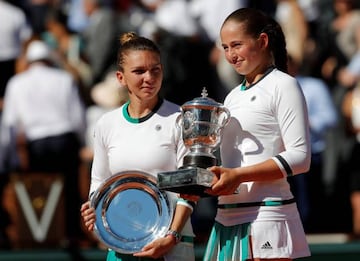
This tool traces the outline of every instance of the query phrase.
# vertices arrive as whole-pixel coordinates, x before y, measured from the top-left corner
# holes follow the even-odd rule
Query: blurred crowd
[[[289,72],[298,79],[307,101],[311,131],[312,151],[312,163],[309,175],[300,175],[289,180],[297,201],[306,233],[346,232],[356,237],[360,235],[360,131],[360,3],[356,0],[134,0],[0,0],[0,195],[3,203],[0,209],[0,248],[12,248],[7,229],[12,220],[3,205],[8,199],[2,193],[11,180],[12,173],[60,173],[64,174],[65,208],[70,215],[66,218],[66,235],[71,242],[94,239],[82,231],[78,214],[81,202],[86,200],[88,191],[92,156],[92,126],[101,114],[123,104],[127,99],[127,92],[115,79],[118,39],[120,33],[132,31],[154,40],[163,52],[164,78],[161,96],[180,105],[200,95],[203,87],[207,88],[210,97],[221,102],[230,89],[239,84],[241,79],[225,61],[218,38],[220,27],[225,17],[234,10],[243,7],[254,7],[272,15],[281,25],[286,37],[289,60]],[[200,201],[193,215],[194,228],[200,241],[202,236],[206,236],[212,222],[215,209],[215,199],[206,197]]]

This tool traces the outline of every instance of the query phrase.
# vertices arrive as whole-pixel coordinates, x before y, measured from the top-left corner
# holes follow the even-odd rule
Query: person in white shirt
[[[29,44],[25,54],[28,68],[24,71],[13,76],[9,81],[6,88],[1,126],[2,130],[0,140],[1,151],[0,164],[11,171],[16,170],[26,172],[61,173],[64,177],[66,216],[66,234],[69,240],[76,241],[81,233],[79,226],[80,216],[72,213],[74,209],[78,209],[81,204],[78,183],[79,151],[83,141],[83,136],[86,128],[85,121],[85,109],[79,94],[79,90],[70,74],[66,71],[52,66],[50,49],[43,41],[35,40]],[[19,162],[20,156],[17,144],[21,137],[25,139],[24,150],[27,156],[26,160]]]
[[[0,42],[0,72],[1,70],[0,79],[0,119],[1,117],[2,100],[5,92],[6,84],[10,77],[14,75],[16,70],[15,67],[16,67],[15,63],[18,56],[20,55],[24,42],[29,39],[32,33],[32,29],[30,25],[27,20],[26,16],[23,10],[5,1],[0,0],[0,35],[2,40]]]
[[[7,1],[0,0],[0,38],[1,36],[0,46],[0,119],[1,123],[3,102],[7,81],[16,73],[16,59],[20,54],[23,43],[32,35],[32,27],[28,24],[25,13],[19,8]],[[0,248],[5,248],[10,247],[10,241],[7,235],[6,226],[10,223],[8,216],[1,203],[0,205]],[[4,189],[8,182],[8,174],[7,170],[1,167],[1,161],[0,164],[0,197]],[[3,153],[0,146],[0,158]],[[0,136],[2,131],[0,125]]]
[[[120,85],[128,89],[129,101],[120,107],[104,114],[96,123],[94,133],[94,156],[91,173],[91,182],[89,194],[91,199],[96,190],[105,180],[120,172],[134,170],[145,172],[156,177],[158,172],[175,170],[181,166],[183,158],[187,150],[184,145],[181,136],[180,129],[176,127],[176,120],[181,111],[179,106],[159,97],[159,92],[161,88],[163,76],[163,68],[161,62],[159,49],[151,40],[139,36],[134,33],[124,33],[120,39],[120,47],[118,53],[118,68],[116,75]],[[148,244],[138,253],[130,254],[119,253],[109,248],[107,260],[146,260],[163,257],[165,260],[182,261],[196,260],[192,241],[194,236],[190,218],[193,207],[188,201],[178,198],[176,194],[169,193],[170,198],[176,203],[175,213],[168,233]],[[88,200],[82,206],[81,211],[84,223],[89,231],[93,231],[96,219],[95,209]]]

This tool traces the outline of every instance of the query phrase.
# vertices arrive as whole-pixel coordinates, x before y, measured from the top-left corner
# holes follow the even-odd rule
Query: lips
[[[236,67],[241,67],[243,62],[244,61],[237,61],[232,64]]]
[[[142,89],[153,90],[156,88],[154,87],[148,86],[144,86],[142,87],[140,88]]]

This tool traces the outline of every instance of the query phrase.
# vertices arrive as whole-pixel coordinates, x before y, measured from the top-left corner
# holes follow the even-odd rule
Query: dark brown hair
[[[126,52],[131,51],[141,50],[142,51],[149,51],[157,53],[160,57],[160,51],[158,47],[154,42],[147,38],[139,36],[136,33],[132,32],[129,32],[122,34],[119,39],[120,45],[118,52],[118,59],[117,64],[120,71],[123,71],[124,56]]]
[[[245,33],[257,39],[261,33],[267,33],[269,40],[269,49],[273,56],[276,67],[283,72],[287,72],[287,54],[285,37],[280,25],[271,17],[267,15],[261,11],[253,8],[242,8],[235,11],[228,16],[224,21],[223,25],[228,21],[232,20],[243,24],[245,28]]]

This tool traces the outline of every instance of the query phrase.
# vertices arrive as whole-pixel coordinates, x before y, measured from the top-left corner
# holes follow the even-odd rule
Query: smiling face
[[[269,52],[267,51],[268,41],[268,35],[262,32],[257,39],[246,33],[245,26],[244,24],[234,20],[229,20],[222,26],[220,34],[223,48],[225,52],[225,56],[227,60],[239,74],[247,76],[255,75],[261,72],[268,67],[269,59]]]
[[[121,71],[117,71],[117,77],[121,85],[127,87],[128,89],[130,99],[135,98],[139,100],[149,100],[156,99],[161,87],[163,75],[163,72],[160,57],[158,53],[146,50],[129,50],[124,55],[124,59],[122,67],[124,69]]]

